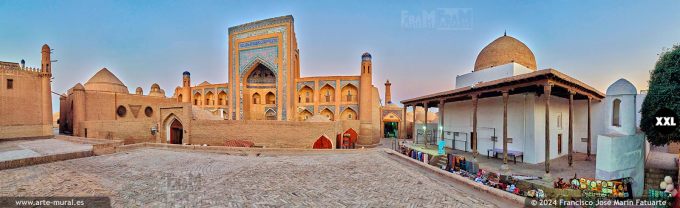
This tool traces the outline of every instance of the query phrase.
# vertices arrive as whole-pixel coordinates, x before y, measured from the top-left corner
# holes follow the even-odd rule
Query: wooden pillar
[[[402,117],[401,115],[400,122],[400,129],[398,132],[400,138],[401,136],[401,139],[406,139],[406,132],[407,134],[406,127],[406,121],[407,105],[404,105],[403,110]],[[402,132],[404,133],[401,133]]]
[[[473,112],[472,125],[472,143],[471,141],[472,148],[473,160],[475,160],[479,153],[478,154],[477,147],[477,119],[478,99],[478,94],[473,94],[472,97]]]
[[[551,89],[552,85],[551,83],[547,83],[544,87],[545,105],[545,163],[545,169],[546,175],[550,175],[550,105]]]
[[[504,106],[503,117],[503,163],[507,168],[508,152],[508,137],[507,118],[508,118],[507,113],[508,105],[509,93],[506,89],[506,91],[502,91],[503,102]]]
[[[573,163],[573,115],[574,117],[573,108],[573,101],[575,93],[575,91],[571,90],[569,92],[569,123],[569,127],[568,150],[568,161],[569,167],[571,167]]]
[[[424,108],[424,132],[423,137],[426,148],[428,144],[427,136],[427,132],[428,116],[428,103],[426,102],[423,104]]]
[[[440,128],[440,140],[444,141],[444,134],[445,136],[444,129],[444,116],[445,110],[444,112],[444,107],[445,103],[443,98],[441,101],[440,99],[439,105],[440,121],[439,123],[441,127]]]
[[[591,105],[592,99],[589,95],[588,97],[587,104],[587,155],[586,160],[589,161],[591,160],[591,117]]]
[[[417,145],[417,137],[416,120],[416,113],[417,105],[413,105],[412,107],[413,109],[412,116],[413,114],[412,129],[412,136],[415,144],[416,143]]]

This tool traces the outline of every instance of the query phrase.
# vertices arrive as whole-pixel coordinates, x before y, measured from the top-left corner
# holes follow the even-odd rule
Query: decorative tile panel
[[[359,80],[341,80],[340,83],[340,89],[341,89],[347,85],[347,84],[351,84],[358,88],[360,88],[359,82],[360,84]]]
[[[403,110],[383,110],[382,117],[384,117],[388,115],[389,113],[393,113],[399,117],[400,119],[404,117],[402,116]]]
[[[335,113],[335,106],[333,105],[323,105],[319,106],[319,112],[324,111],[322,110],[327,109],[334,113]]]
[[[278,44],[278,38],[266,38],[268,39],[263,39],[246,42],[239,43],[239,47],[242,49],[256,47],[260,46],[269,45]]]
[[[342,112],[346,109],[349,108],[353,110],[358,114],[359,112],[359,106],[357,105],[341,105],[340,108],[340,112]]]
[[[319,82],[319,86],[322,88],[327,84],[334,88],[336,88],[336,81],[334,80],[323,80]]]
[[[274,74],[278,74],[278,68],[276,64],[278,56],[278,46],[272,46],[270,47],[266,47],[254,49],[242,50],[239,53],[239,72],[241,79],[245,75],[244,71],[251,68],[257,63],[262,63],[274,72]]]
[[[309,88],[314,89],[314,82],[312,81],[305,81],[303,82],[298,82],[297,85],[297,91],[301,91],[299,90],[305,86],[308,86]]]

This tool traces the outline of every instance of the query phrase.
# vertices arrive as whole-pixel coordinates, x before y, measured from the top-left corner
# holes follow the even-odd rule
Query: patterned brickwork
[[[420,170],[415,166],[401,162],[380,151],[359,151],[355,153],[321,153],[314,155],[292,155],[240,156],[210,153],[175,151],[144,148],[104,156],[84,158],[9,170],[0,171],[0,196],[43,196],[47,195],[74,196],[111,196],[113,207],[282,207],[491,207],[495,207],[489,200],[452,185],[450,181],[441,181],[432,173]]]

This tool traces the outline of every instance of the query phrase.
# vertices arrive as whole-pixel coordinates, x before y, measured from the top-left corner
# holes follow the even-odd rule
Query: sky
[[[140,85],[146,94],[153,83],[158,83],[171,97],[176,86],[181,85],[181,73],[186,70],[191,72],[194,86],[203,81],[221,83],[228,82],[227,29],[232,26],[283,15],[293,15],[300,54],[301,76],[342,75],[358,75],[360,71],[360,57],[364,51],[373,55],[373,83],[384,96],[384,83],[388,78],[392,84],[392,102],[453,89],[455,76],[472,71],[476,57],[482,48],[505,32],[525,43],[535,55],[539,69],[553,68],[582,81],[604,92],[607,86],[620,78],[628,79],[640,90],[646,89],[648,79],[660,52],[680,42],[680,1],[633,1],[629,0],[575,1],[355,1],[178,1],[99,1],[2,0],[0,6],[0,61],[18,62],[25,58],[27,66],[40,67],[40,47],[47,42],[53,50],[53,91],[63,93],[78,83],[84,83],[100,69],[106,67],[120,78],[131,92]],[[54,110],[58,111],[58,96],[53,96]]]

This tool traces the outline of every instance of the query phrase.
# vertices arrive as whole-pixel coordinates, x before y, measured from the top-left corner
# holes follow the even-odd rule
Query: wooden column
[[[545,163],[545,169],[546,175],[550,175],[550,120],[550,101],[552,84],[551,83],[547,83],[544,87],[545,107]]]
[[[509,93],[506,89],[506,91],[502,91],[503,101],[504,106],[503,117],[503,163],[507,168],[508,152],[508,135],[507,120],[508,116],[507,113],[508,105]]]
[[[403,110],[402,117],[401,115],[400,122],[400,131],[398,131],[399,137],[401,137],[401,139],[406,139],[406,133],[407,135],[406,126],[406,121],[407,105],[404,105]],[[403,132],[404,133],[399,133],[399,132]]]
[[[444,107],[445,103],[443,99],[441,101],[440,99],[439,105],[440,121],[440,140],[444,141],[444,134],[445,136],[444,129],[444,116],[445,112]]]
[[[589,95],[588,97],[587,104],[587,155],[586,160],[589,161],[591,160],[591,117],[591,105],[592,99]]]
[[[574,100],[575,91],[571,90],[569,90],[569,123],[569,127],[568,150],[568,161],[569,167],[571,167],[573,163],[573,115],[574,117],[573,108],[573,98]]]
[[[478,154],[477,147],[477,119],[478,99],[478,94],[473,94],[472,97],[473,112],[472,125],[472,138],[471,136],[472,142],[471,142],[473,158],[475,160],[479,153]]]
[[[424,108],[424,131],[423,135],[425,146],[427,147],[428,144],[427,139],[427,133],[428,113],[428,103],[426,102],[423,104]]]
[[[413,142],[417,144],[417,137],[416,120],[416,113],[417,105],[413,105],[412,107],[413,109],[412,116],[413,114],[412,129],[412,136],[414,141]]]

